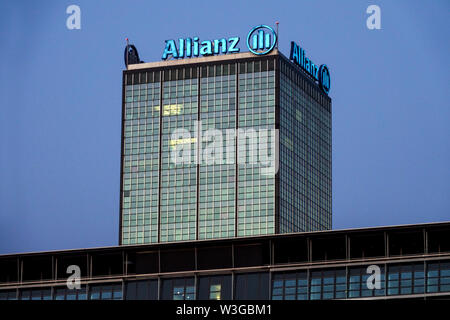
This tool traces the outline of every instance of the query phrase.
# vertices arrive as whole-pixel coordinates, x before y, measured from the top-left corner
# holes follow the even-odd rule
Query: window
[[[94,285],[90,286],[90,300],[121,300],[122,298],[122,285],[120,284],[117,284],[113,285]]]
[[[388,295],[401,295],[419,293],[424,293],[424,264],[415,264],[413,265],[392,265],[388,267]]]
[[[51,289],[24,289],[26,290],[21,290],[20,295],[20,299],[23,300],[51,300]]]
[[[80,289],[70,289],[66,287],[62,287],[54,288],[54,295],[53,299],[56,300],[87,300],[86,287],[82,285]]]
[[[161,300],[195,300],[195,287],[194,278],[179,278],[175,279],[162,279],[162,287]]]
[[[307,273],[305,270],[304,272],[290,273],[286,273],[274,274],[274,278],[272,286],[272,300],[308,300],[308,288]]]
[[[214,276],[203,276],[199,277],[198,282],[198,290],[199,300],[231,300],[231,275],[216,275]]]
[[[1,291],[0,292],[0,300],[16,300],[16,290],[3,290]]]
[[[345,269],[337,269],[335,270],[331,270],[311,271],[310,282],[310,299],[313,300],[324,299],[322,300],[331,299],[339,299],[346,298],[346,274]]]
[[[194,300],[195,298],[194,290],[194,286],[178,286],[173,288],[173,300]]]
[[[126,283],[126,300],[158,300],[158,280],[145,280],[143,281],[132,281]]]
[[[427,264],[427,293],[444,292],[450,292],[450,261],[441,261],[439,262],[435,262]]]
[[[269,299],[269,273],[250,273],[248,274],[237,274],[235,278],[235,300],[265,300]]]
[[[349,268],[348,285],[348,298],[368,297],[375,296],[381,296],[385,295],[385,280],[384,267],[380,267],[380,273],[381,289],[369,289],[367,285],[367,281],[371,274],[367,274],[367,268],[365,265],[364,267],[354,268]]]
[[[212,284],[210,287],[210,300],[221,300],[221,284]]]

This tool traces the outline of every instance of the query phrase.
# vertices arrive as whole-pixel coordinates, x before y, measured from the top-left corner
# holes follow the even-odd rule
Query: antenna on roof
[[[126,46],[126,68],[128,71],[128,59],[129,45],[129,41],[127,36],[126,41],[127,45]]]
[[[278,50],[279,35],[279,30],[278,32],[279,26],[279,21],[276,21],[276,34],[277,38],[276,47]]]

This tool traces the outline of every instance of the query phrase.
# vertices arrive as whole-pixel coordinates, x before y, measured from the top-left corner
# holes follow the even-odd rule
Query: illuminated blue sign
[[[319,85],[322,90],[327,94],[329,93],[330,87],[330,73],[328,67],[324,64],[320,66],[319,71]]]
[[[166,40],[162,59],[165,60],[169,58],[177,59],[221,54],[236,53],[240,52],[240,48],[237,46],[240,40],[240,37],[234,37],[200,41],[198,37],[173,40]],[[294,42],[291,43],[290,59],[299,66],[314,79],[317,81],[321,89],[328,95],[330,88],[330,73],[328,67],[325,65],[318,66],[306,56],[305,51]],[[275,48],[277,41],[277,35],[273,28],[266,25],[258,25],[250,30],[247,36],[246,43],[249,51],[256,55],[264,55],[269,53]]]
[[[303,48],[299,47],[295,42],[291,42],[290,58],[294,63],[298,65],[304,70],[318,82],[321,89],[322,89],[327,95],[330,89],[330,73],[328,67],[324,64],[319,67],[318,65],[314,64],[314,62],[307,57]]]
[[[239,37],[224,38],[215,40],[205,40],[200,42],[199,37],[194,37],[192,38],[174,40],[166,40],[164,51],[162,57],[163,61],[169,58],[179,59],[177,58],[186,58],[221,54],[236,53],[240,52],[240,48],[237,46],[240,40]],[[257,55],[263,55],[268,53],[275,47],[277,39],[276,33],[271,27],[264,25],[260,25],[251,29],[247,37],[247,45],[250,51]]]
[[[253,53],[257,55],[263,55],[268,53],[274,48],[276,44],[277,38],[276,32],[270,27],[266,25],[259,25],[250,30],[247,37],[247,45],[249,50]]]
[[[166,43],[162,58],[164,60],[171,56],[176,59],[179,58],[190,57],[207,56],[221,53],[225,54],[230,53],[235,53],[241,51],[237,46],[240,39],[239,37],[233,37],[226,39],[224,38],[216,40],[207,40],[200,42],[199,37],[193,37],[195,38],[178,39],[178,48],[176,40],[166,40]]]

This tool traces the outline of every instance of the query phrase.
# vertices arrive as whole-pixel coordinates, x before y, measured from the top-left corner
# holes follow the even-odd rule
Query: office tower
[[[120,244],[133,244],[223,238],[331,229],[331,100],[310,75],[276,49],[264,55],[259,55],[251,52],[134,64],[123,72],[123,100],[120,229]],[[205,161],[205,150],[213,139],[207,134],[214,129],[223,133],[223,161]],[[171,152],[187,144],[192,152],[189,162],[174,163]],[[277,169],[272,164],[273,171],[267,170],[267,162],[263,162],[261,155],[276,156]],[[174,131],[181,128],[192,134],[187,138],[182,136],[174,138]],[[226,134],[233,131],[237,134],[230,139]],[[267,137],[266,144],[261,143],[263,134]]]

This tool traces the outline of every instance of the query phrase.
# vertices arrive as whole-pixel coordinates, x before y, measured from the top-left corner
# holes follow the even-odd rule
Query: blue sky
[[[120,161],[121,83],[125,37],[137,46],[143,61],[161,60],[165,39],[198,36],[203,40],[237,35],[243,38],[252,27],[259,24],[275,25],[275,21],[280,21],[279,48],[287,56],[292,39],[300,44],[315,63],[328,65],[331,73],[331,95],[333,102],[333,229],[443,221],[450,221],[450,155],[449,62],[450,1],[132,1],[9,1],[0,3],[0,68],[0,253],[62,249],[114,245],[118,243]],[[66,9],[71,3],[81,7],[81,30],[68,30]],[[381,7],[381,30],[368,30],[366,9],[371,3]]]

